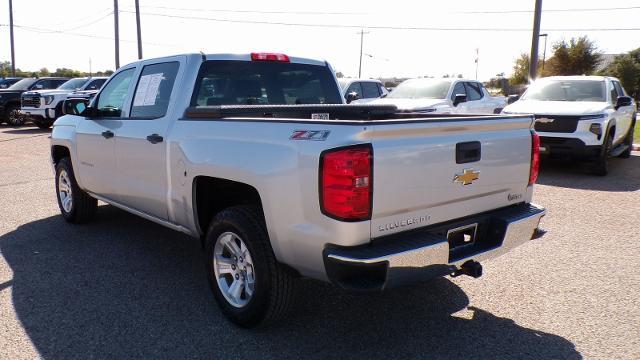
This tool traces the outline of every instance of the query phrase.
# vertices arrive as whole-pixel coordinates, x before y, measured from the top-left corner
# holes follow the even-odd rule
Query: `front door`
[[[122,119],[122,123],[117,132],[115,150],[117,165],[119,199],[122,204],[137,210],[161,219],[168,219],[167,204],[168,200],[167,165],[167,132],[171,119],[173,107],[169,105],[175,81],[180,69],[181,56],[174,60],[144,65],[137,79],[128,117]]]
[[[112,77],[100,93],[93,106],[97,109],[94,117],[81,119],[76,130],[76,148],[77,160],[73,167],[78,173],[78,177],[81,187],[90,192],[112,200],[117,199],[115,143],[115,135],[121,123],[120,117],[127,93],[128,93],[135,68],[130,68],[121,71]]]

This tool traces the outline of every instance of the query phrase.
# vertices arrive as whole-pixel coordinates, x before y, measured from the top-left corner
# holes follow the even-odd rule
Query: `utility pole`
[[[360,79],[361,75],[362,64],[363,48],[363,38],[364,34],[368,34],[370,32],[365,32],[364,29],[360,29],[362,30],[357,34],[360,34],[360,56],[359,67],[358,76]]]
[[[479,48],[476,48],[476,57],[475,62],[476,66],[475,73],[475,78],[477,81],[478,77],[478,72],[479,54]]]
[[[542,70],[544,70],[546,57],[547,39],[548,34],[546,33],[538,35],[541,37],[544,37],[544,46],[542,64]]]
[[[114,0],[114,20],[115,42],[115,70],[116,70],[120,67],[119,54],[119,19],[118,0]]]
[[[142,59],[143,57],[142,52],[141,31],[140,17],[139,4],[139,0],[135,0],[136,23],[137,27],[137,35],[138,55],[138,59]]]
[[[541,13],[542,7],[542,0],[536,0],[535,5],[532,40],[530,59],[529,82],[535,80],[537,76],[538,52],[540,32]]]
[[[13,21],[13,19],[12,0],[9,0],[9,11],[10,33],[10,46],[11,56],[12,76],[15,77],[16,75],[15,55],[14,44]]]
[[[89,59],[89,77],[92,77],[92,61],[90,56]]]

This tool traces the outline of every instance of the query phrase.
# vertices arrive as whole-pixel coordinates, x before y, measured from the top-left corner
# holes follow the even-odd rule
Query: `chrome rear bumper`
[[[383,239],[378,239],[370,244],[354,247],[346,247],[328,246],[324,251],[325,269],[330,280],[341,287],[354,290],[378,290],[453,273],[463,264],[471,260],[479,262],[502,255],[535,237],[541,218],[546,214],[546,210],[533,204],[521,204],[470,217],[389,236]],[[478,223],[478,234],[474,243],[450,249],[450,243],[447,238],[447,231],[468,224]]]

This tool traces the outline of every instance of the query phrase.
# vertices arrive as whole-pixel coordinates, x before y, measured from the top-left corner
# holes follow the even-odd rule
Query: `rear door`
[[[467,216],[522,202],[527,198],[531,156],[531,130],[532,118],[528,116],[501,119],[476,117],[472,120],[465,118],[453,118],[443,121],[412,122],[403,124],[374,125],[372,130],[374,161],[372,228],[372,238],[400,231]]]
[[[616,109],[615,117],[617,122],[616,131],[616,141],[623,141],[627,134],[632,124],[632,121],[635,109],[635,105],[630,105],[628,106],[624,106]],[[615,95],[620,96],[628,96],[618,81],[612,79],[612,85],[615,90]],[[614,106],[617,100],[617,96],[616,99],[612,99]]]
[[[175,94],[176,79],[182,72],[184,57],[165,58],[161,62],[145,64],[136,79],[128,117],[122,119],[121,126],[117,131],[115,149],[117,168],[119,201],[127,206],[162,219],[167,219],[167,143],[166,138],[173,111],[171,99]]]

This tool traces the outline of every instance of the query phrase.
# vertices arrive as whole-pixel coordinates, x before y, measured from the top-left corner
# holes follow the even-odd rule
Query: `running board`
[[[610,155],[612,157],[617,157],[629,148],[629,145],[625,144],[620,144],[615,148],[611,150]]]

